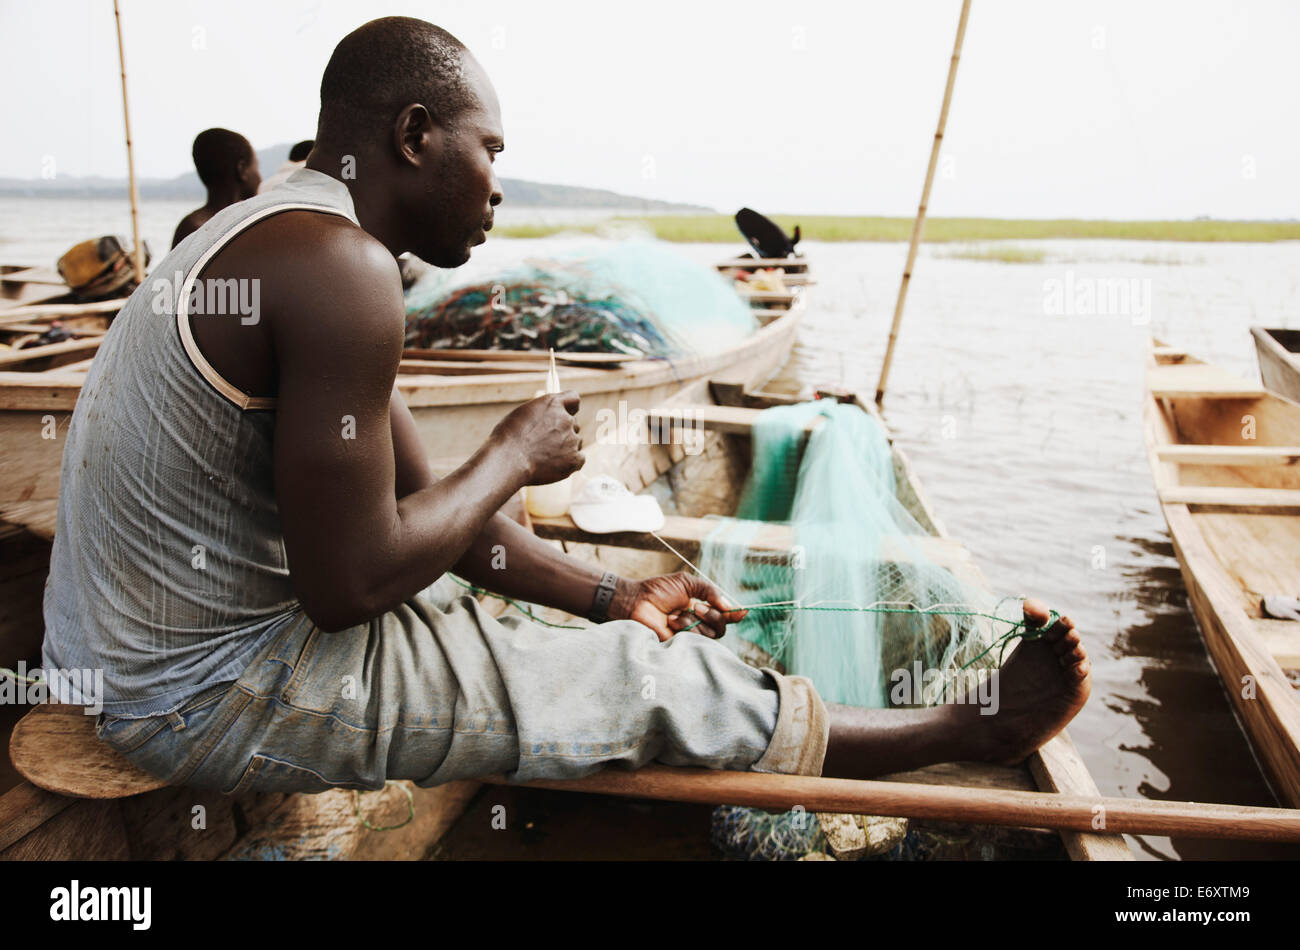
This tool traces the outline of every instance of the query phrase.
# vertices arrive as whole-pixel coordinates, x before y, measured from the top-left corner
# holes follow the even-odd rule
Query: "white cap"
[[[589,479],[570,504],[569,513],[575,523],[585,532],[599,534],[627,531],[651,532],[661,530],[665,523],[664,516],[655,497],[648,495],[634,495],[620,482],[611,476],[602,475]]]

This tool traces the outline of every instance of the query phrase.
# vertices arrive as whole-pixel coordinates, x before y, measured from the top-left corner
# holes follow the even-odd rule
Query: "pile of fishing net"
[[[518,265],[453,288],[440,287],[431,295],[412,292],[407,301],[406,342],[407,348],[533,350],[554,349],[558,352],[621,353],[634,357],[668,358],[726,348],[750,334],[757,327],[752,312],[723,276],[651,240],[600,242],[545,258],[531,258]]]
[[[700,572],[750,612],[724,639],[749,663],[809,677],[825,701],[863,707],[922,706],[945,702],[988,702],[988,674],[1023,625],[1019,599],[997,600],[952,552],[950,543],[935,537],[895,496],[901,485],[887,437],[877,420],[855,406],[823,400],[769,409],[759,416],[753,432],[753,465],[734,518],[721,518],[701,546]],[[870,816],[838,816],[834,834],[825,815],[810,823],[802,813],[773,816],[759,811],[727,807],[715,813],[714,842],[727,854],[758,859],[796,859],[826,850],[826,833],[875,840],[877,849],[903,855],[904,822],[887,829]],[[772,522],[789,526],[791,546],[772,544]],[[838,818],[859,819],[855,829]]]

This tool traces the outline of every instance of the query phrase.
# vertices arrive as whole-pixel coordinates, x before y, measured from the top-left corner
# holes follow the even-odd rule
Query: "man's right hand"
[[[517,447],[521,457],[520,464],[527,485],[543,485],[557,482],[579,470],[584,462],[578,425],[575,418],[580,402],[579,394],[573,390],[560,393],[540,396],[516,408],[495,427],[490,441]]]

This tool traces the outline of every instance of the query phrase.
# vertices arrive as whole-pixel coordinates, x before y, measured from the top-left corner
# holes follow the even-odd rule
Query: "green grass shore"
[[[979,218],[928,218],[923,239],[928,243],[1058,239],[1100,239],[1190,242],[1266,242],[1300,239],[1300,221],[1237,221],[1215,220],[1167,221],[1118,221],[1071,219],[1048,220]],[[509,237],[544,237],[561,233],[603,233],[611,229],[636,228],[650,231],[661,240],[681,242],[736,242],[737,230],[731,215],[629,215],[581,225],[523,225],[499,227],[496,233]],[[914,222],[912,218],[774,215],[773,219],[789,232],[798,224],[805,239],[823,241],[907,242]]]

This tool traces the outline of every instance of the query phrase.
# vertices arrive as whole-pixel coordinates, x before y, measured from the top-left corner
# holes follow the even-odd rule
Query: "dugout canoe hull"
[[[1267,594],[1300,594],[1300,406],[1154,339],[1147,361],[1144,425],[1149,465],[1195,616],[1208,652],[1254,752],[1280,803],[1300,808],[1300,690],[1300,622],[1272,619],[1262,613],[1260,599]]]
[[[1293,402],[1300,403],[1300,330],[1250,327],[1255,342],[1260,373],[1264,385],[1268,390]]]
[[[706,378],[684,387],[649,414],[646,427],[679,413],[700,423],[700,406],[722,410],[695,435],[701,440],[689,450],[660,426],[629,451],[625,446],[597,445],[588,450],[587,473],[617,473],[633,492],[650,491],[662,500],[671,520],[663,535],[676,531],[674,546],[693,559],[693,544],[704,528],[696,522],[711,514],[733,514],[750,465],[751,447],[745,424],[746,412],[795,400],[791,396],[764,392],[734,378]],[[1007,767],[951,762],[891,777],[887,780],[988,789],[1012,789],[1089,796],[1101,794],[1067,733],[1063,732],[1020,766]],[[1068,857],[1077,860],[1132,860],[1132,854],[1123,836],[1065,831],[1058,838],[1048,833],[941,824],[925,826],[945,840],[964,840],[962,847],[943,856]],[[536,534],[562,543],[571,554],[628,576],[642,577],[687,568],[652,536],[631,533],[608,536],[585,535],[568,517],[532,520]],[[891,441],[899,502],[934,536],[933,552],[949,568],[978,584],[984,581],[968,552],[946,533],[903,451]],[[512,847],[530,847],[523,836],[512,846],[507,836],[486,840],[457,826],[439,848],[446,856],[458,858],[510,857]],[[873,402],[859,394],[836,394],[880,420]],[[563,613],[551,611],[542,615],[555,622],[570,622]],[[530,790],[510,789],[516,807]],[[583,857],[581,853],[559,851],[556,856]],[[581,793],[581,781],[572,790]]]
[[[63,439],[99,336],[10,355],[25,362],[6,369],[5,356],[0,353],[0,518],[31,525],[40,534],[51,534],[58,491]],[[798,284],[786,295],[754,295],[752,302],[764,323],[755,333],[724,351],[674,360],[636,360],[575,365],[561,361],[561,384],[582,394],[579,423],[591,439],[598,436],[603,421],[616,427],[690,383],[720,374],[747,382],[769,378],[786,360],[796,337],[803,306],[807,262],[797,258]],[[485,353],[472,359],[428,358],[421,351],[410,351],[400,367],[398,385],[436,469],[443,470],[463,459],[486,439],[497,422],[544,387],[545,365],[533,359],[537,354],[509,352]],[[10,318],[0,311],[0,325]]]

